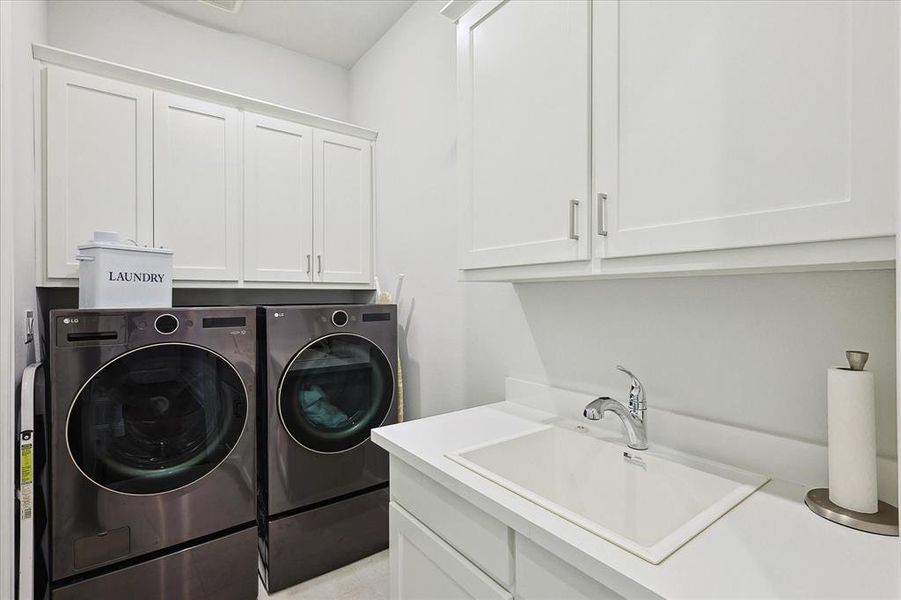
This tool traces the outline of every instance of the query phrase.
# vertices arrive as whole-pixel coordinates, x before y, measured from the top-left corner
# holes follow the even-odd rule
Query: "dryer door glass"
[[[107,363],[84,386],[72,404],[67,425],[67,440],[72,458],[86,476],[100,486],[126,494],[154,494],[174,490],[196,481],[217,467],[234,448],[243,431],[247,416],[248,402],[246,391],[235,369],[220,356],[197,346],[182,344],[162,344],[145,347],[125,354]]]
[[[306,448],[323,453],[340,452],[354,447],[369,439],[370,430],[382,424],[392,405],[395,383],[392,364],[381,350],[366,338],[351,334],[337,334],[321,338],[300,351],[292,360],[283,376],[279,389],[279,409],[283,424],[294,439]]]

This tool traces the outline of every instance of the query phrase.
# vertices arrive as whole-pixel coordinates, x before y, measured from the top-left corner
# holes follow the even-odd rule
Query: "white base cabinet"
[[[398,505],[392,502],[389,508],[389,528],[391,573],[390,594],[394,600],[512,600],[513,596],[497,584],[442,539]]]
[[[160,246],[174,250],[173,285],[188,287],[260,287],[371,289],[374,255],[372,162],[374,132],[181,82],[76,55],[60,55],[78,66],[150,83],[151,87],[50,64],[42,66],[41,136],[46,158],[43,167],[46,184],[37,212],[39,285],[77,285],[76,246],[91,239],[94,230],[114,231],[140,245]],[[249,104],[290,117],[282,118],[241,109]],[[198,95],[216,97],[216,101],[166,91],[166,86]],[[340,132],[322,128],[334,125]]]
[[[594,580],[520,534],[515,534],[515,545],[516,597],[525,600],[620,600],[625,598]]]
[[[549,600],[618,600],[624,597],[598,581],[558,558],[552,553],[465,500],[401,460],[391,456],[391,502],[389,514],[390,566],[390,591],[392,600],[486,599]],[[629,593],[651,598],[656,596],[631,584]]]

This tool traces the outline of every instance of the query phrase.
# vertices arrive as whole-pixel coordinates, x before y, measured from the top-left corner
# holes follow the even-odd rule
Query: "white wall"
[[[701,278],[645,279],[547,285],[519,285],[515,287],[550,383],[586,391],[612,383],[627,391],[628,380],[614,369],[618,362],[636,372],[647,386],[650,404],[686,414],[819,443],[826,442],[825,383],[827,366],[845,364],[844,349],[861,348],[872,353],[867,368],[875,373],[877,384],[877,424],[881,453],[895,456],[895,313],[893,271],[863,272],[748,275]]]
[[[232,34],[190,22],[131,0],[50,0],[48,14],[49,44],[68,50],[233,92],[342,120],[347,119],[348,71],[342,67],[238,34]]]
[[[395,25],[351,70],[351,121],[363,123],[380,131],[376,152],[378,218],[376,271],[384,287],[394,293],[398,273],[405,275],[399,301],[399,318],[402,328],[401,350],[407,415],[414,417],[458,408],[461,396],[463,297],[464,289],[455,282],[455,247],[448,242],[455,229],[456,218],[454,145],[456,132],[453,120],[455,89],[454,75],[439,67],[454,63],[453,26],[436,12],[436,4],[415,3]]]
[[[871,351],[870,367],[878,381],[878,432],[880,453],[896,457],[894,272],[886,271],[753,275],[530,284],[463,284],[455,281],[456,201],[454,185],[455,69],[453,24],[438,14],[439,4],[420,0],[351,70],[351,118],[379,129],[377,191],[380,208],[378,273],[384,280],[400,270],[408,274],[401,300],[401,316],[407,320],[407,362],[413,373],[406,390],[410,416],[423,416],[502,399],[504,376],[517,376],[586,392],[615,385],[627,393],[628,380],[614,368],[618,362],[637,372],[647,386],[651,411],[657,406],[705,418],[817,442],[825,442],[825,369],[844,361],[843,350],[854,347]]]
[[[33,344],[25,346],[22,315],[35,306],[33,262],[34,229],[33,224],[33,202],[35,187],[35,157],[32,98],[33,80],[33,63],[31,59],[31,42],[44,42],[46,37],[46,6],[43,0],[28,1],[18,0],[4,3],[0,10],[0,67],[2,71],[0,141],[2,149],[2,170],[3,236],[4,259],[12,263],[4,265],[1,285],[5,288],[1,302],[4,320],[0,332],[5,337],[0,355],[5,363],[0,366],[2,377],[0,420],[3,448],[0,452],[0,499],[3,505],[0,514],[0,597],[12,597],[14,581],[13,559],[14,551],[13,531],[15,474],[13,466],[17,435],[15,426],[16,400],[12,393],[19,383],[22,370],[33,358]],[[10,328],[6,320],[11,314],[15,321]]]
[[[15,286],[15,340],[17,381],[26,365],[35,359],[34,344],[26,346],[24,342],[24,314],[26,310],[34,310],[36,305],[35,288],[34,247],[35,243],[34,208],[35,196],[39,183],[35,177],[35,164],[39,159],[34,142],[34,124],[35,114],[33,102],[34,65],[30,47],[33,42],[47,43],[47,8],[45,0],[15,0],[12,4],[12,95],[11,102],[12,126],[12,183],[15,206],[15,263],[16,267]]]

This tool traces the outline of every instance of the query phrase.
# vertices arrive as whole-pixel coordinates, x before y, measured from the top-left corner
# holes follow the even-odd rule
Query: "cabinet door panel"
[[[389,527],[391,574],[391,597],[395,600],[421,600],[427,598],[431,600],[512,600],[512,596],[435,534],[393,501],[389,506]]]
[[[458,27],[458,83],[460,94],[460,192],[464,208],[461,256],[461,268],[471,268],[556,262],[588,258],[590,32],[591,3],[581,0],[527,2],[481,2],[463,17]]]
[[[248,281],[279,281],[298,282],[311,281],[313,242],[312,161],[312,129],[306,126],[245,112],[244,117],[244,238],[245,250],[244,279]]]
[[[238,113],[235,109],[165,93],[154,92],[154,244],[174,250],[174,279],[236,281],[240,276],[240,173],[238,167]]]
[[[340,283],[368,283],[371,279],[372,244],[371,237],[372,215],[372,151],[370,142],[349,136],[316,129],[314,133],[314,217],[315,221],[314,244],[316,259],[316,281]]]
[[[623,596],[601,584],[523,536],[516,533],[515,540],[515,567],[517,575],[516,598],[523,600],[557,600],[563,598],[570,600],[622,600]],[[651,598],[656,596],[642,589],[638,589],[629,597],[644,598]]]
[[[599,8],[618,23],[609,36],[598,36],[596,85],[612,86],[616,75],[610,64],[613,40],[619,31],[618,133],[604,115],[595,121],[597,144],[616,144],[615,152],[596,145],[598,191],[609,193],[607,256],[626,256],[882,236],[894,234],[897,161],[897,91],[886,82],[897,81],[897,3],[857,1],[718,2],[651,2],[625,2]],[[596,114],[616,107],[595,105]]]
[[[46,83],[46,261],[47,277],[54,278],[77,277],[76,246],[93,238],[94,230],[113,231],[144,245],[152,242],[152,92],[148,89],[50,65],[45,71]]]
[[[513,585],[514,575],[509,557],[512,553],[510,531],[506,525],[455,494],[449,493],[438,483],[405,463],[392,457],[390,465],[391,471],[391,495],[410,515],[448,543],[458,552],[497,582],[508,588]]]

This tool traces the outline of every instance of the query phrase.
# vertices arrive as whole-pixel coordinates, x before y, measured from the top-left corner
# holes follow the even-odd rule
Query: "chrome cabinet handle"
[[[597,193],[598,235],[603,236],[607,236],[606,213],[607,199],[608,197],[606,193]]]
[[[570,201],[569,224],[569,238],[575,240],[579,240],[579,236],[577,229],[578,210],[580,204],[578,200],[574,199]]]
[[[322,256],[321,254],[317,254],[317,274],[321,274],[322,272]]]
[[[306,274],[311,274],[312,265],[312,261],[311,254],[306,254]]]

